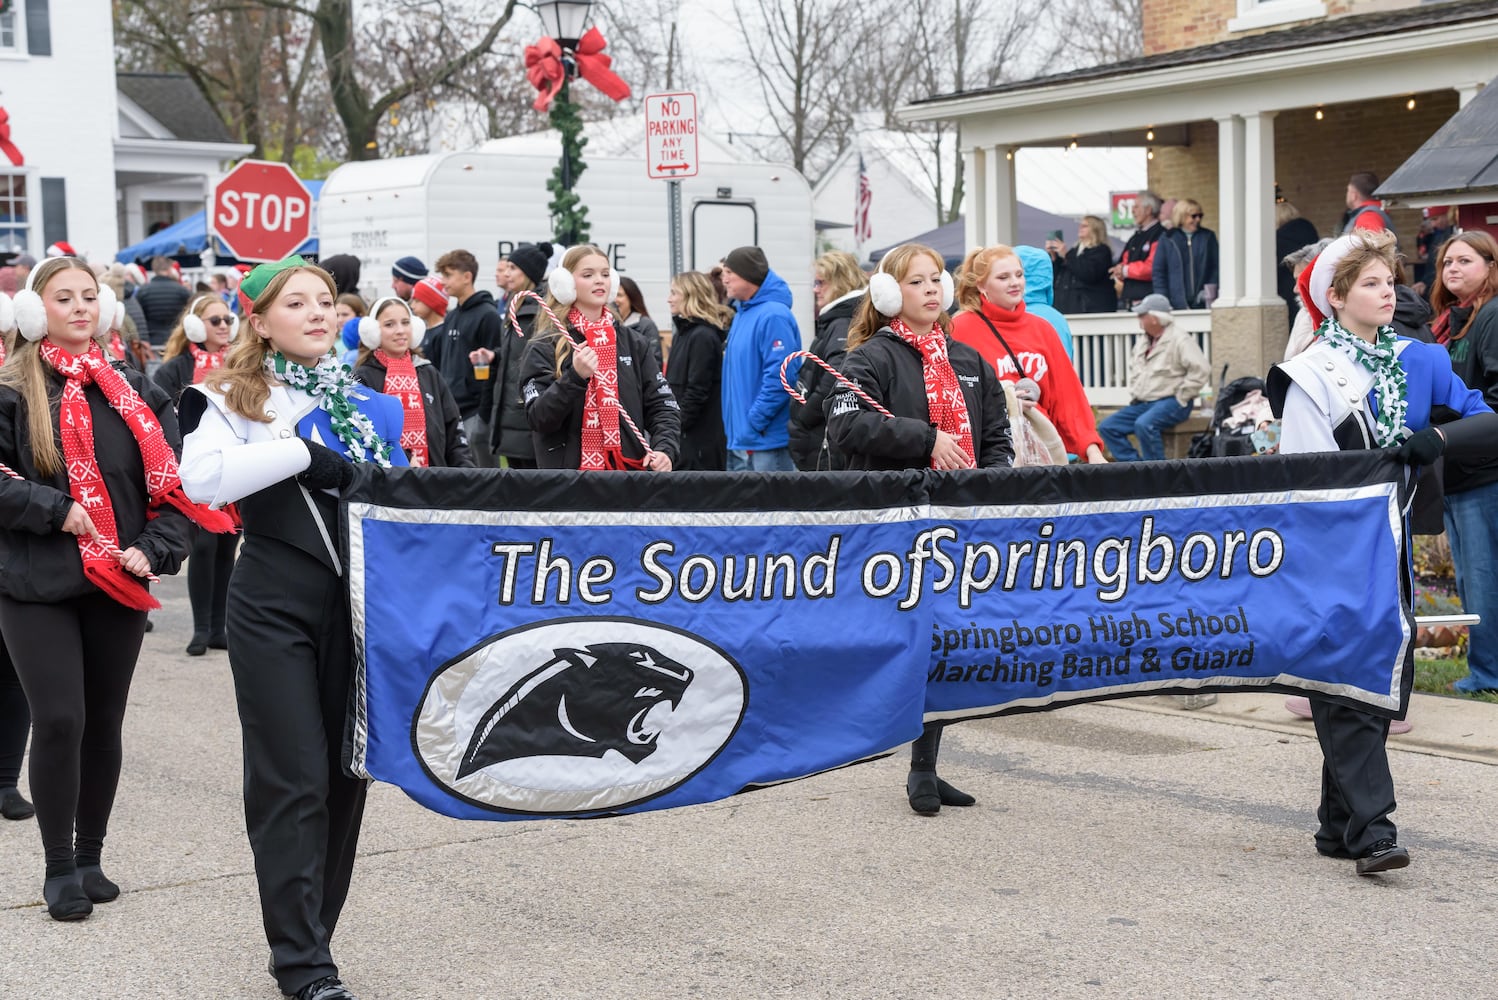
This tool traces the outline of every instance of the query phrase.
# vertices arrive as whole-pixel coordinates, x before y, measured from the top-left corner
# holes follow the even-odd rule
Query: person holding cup
[[[459,248],[444,254],[435,262],[446,292],[458,304],[447,312],[442,335],[444,342],[436,355],[438,367],[458,407],[474,461],[479,467],[493,467],[494,461],[490,446],[489,415],[493,405],[493,381],[489,376],[489,360],[502,342],[503,320],[489,291],[474,288],[479,263],[471,252]],[[478,353],[481,349],[489,354],[488,358]]]

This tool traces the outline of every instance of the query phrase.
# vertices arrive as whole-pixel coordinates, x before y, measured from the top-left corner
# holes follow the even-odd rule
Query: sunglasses
[[[231,317],[225,316],[216,316],[204,320],[205,324],[211,325],[217,327],[228,327],[232,325],[232,321]]]
[[[1192,219],[1199,220],[1203,218],[1203,213],[1191,213],[1188,217]]]

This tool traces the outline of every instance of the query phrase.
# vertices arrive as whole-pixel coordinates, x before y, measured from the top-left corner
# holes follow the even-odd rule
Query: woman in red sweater
[[[1016,382],[1029,378],[1039,387],[1038,407],[1056,427],[1068,452],[1094,463],[1106,462],[1092,410],[1077,374],[1054,329],[1044,320],[1027,312],[1024,300],[1025,284],[1023,268],[1013,248],[1001,244],[969,252],[955,276],[957,303],[961,310],[952,320],[952,337],[974,348],[992,365],[1001,380]],[[1022,389],[1018,390],[1022,399],[1028,394]]]

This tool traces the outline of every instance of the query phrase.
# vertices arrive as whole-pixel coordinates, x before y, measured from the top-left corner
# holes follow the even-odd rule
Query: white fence
[[[1128,405],[1130,399],[1127,384],[1129,358],[1136,336],[1142,336],[1137,315],[1125,312],[1070,315],[1066,317],[1072,333],[1074,363],[1092,406],[1113,407]],[[1175,325],[1195,336],[1210,365],[1212,359],[1210,309],[1175,311]]]

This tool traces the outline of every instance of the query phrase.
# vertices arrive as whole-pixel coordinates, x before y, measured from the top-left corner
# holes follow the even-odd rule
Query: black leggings
[[[224,636],[226,631],[226,608],[229,585],[239,538],[238,534],[218,534],[199,528],[196,532],[187,569],[187,583],[192,611],[195,636],[218,638]]]
[[[21,686],[9,654],[4,645],[0,642],[0,788],[11,788],[17,786],[30,726],[30,715],[24,691]]]
[[[96,859],[105,837],[119,778],[122,757],[121,728],[130,684],[144,635],[146,612],[129,609],[101,593],[50,603],[30,603],[0,595],[0,629],[32,711],[33,733],[29,778],[47,863],[53,865],[74,860],[76,825],[78,855]]]

